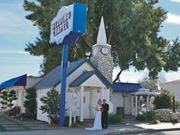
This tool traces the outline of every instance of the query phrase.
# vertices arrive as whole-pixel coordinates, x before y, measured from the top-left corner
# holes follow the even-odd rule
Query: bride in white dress
[[[92,128],[86,128],[86,130],[102,130],[101,119],[102,115],[102,111],[104,110],[101,110],[102,106],[101,107],[102,102],[103,101],[99,100],[97,105],[95,109],[96,112],[94,124]]]

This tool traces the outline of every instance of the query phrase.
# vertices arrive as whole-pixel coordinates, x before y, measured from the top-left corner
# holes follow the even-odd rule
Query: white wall
[[[26,92],[24,87],[22,86],[12,86],[14,87],[10,87],[3,90],[9,91],[11,90],[15,90],[17,95],[17,100],[13,101],[14,105],[12,108],[15,106],[20,106],[20,113],[24,113],[25,111],[24,104]],[[43,78],[37,77],[29,76],[27,77],[26,88],[30,88],[42,79]],[[0,102],[0,107],[2,106]]]
[[[82,84],[81,85],[81,86],[85,86],[88,87],[86,86],[91,87],[105,87],[105,86],[99,79],[96,75],[92,75],[91,77]]]
[[[85,92],[88,91],[90,92],[90,102],[91,106],[90,111],[90,118],[94,118],[95,112],[95,108],[97,104],[98,99],[100,99],[100,92],[97,92],[98,89],[100,89],[100,87],[105,87],[103,83],[94,75],[93,76],[83,83],[82,86],[86,87],[84,89]],[[67,109],[66,114],[67,115],[69,115],[69,110],[70,102],[69,104],[70,94],[70,89],[77,90],[77,100],[78,98],[77,105],[77,116],[80,116],[80,88],[69,88],[69,84],[75,80],[78,77],[86,70],[87,71],[92,71],[93,69],[87,62],[82,65],[69,76],[67,77],[66,92],[66,100],[65,109]],[[46,93],[51,89],[40,89],[38,90],[37,91],[37,101],[38,105],[37,112],[37,119],[39,120],[48,122],[47,114],[42,114],[42,111],[39,109],[42,104],[42,103],[40,100],[41,97],[46,96]],[[110,90],[105,88],[103,92],[104,92],[104,97],[107,101],[108,105],[109,103],[110,108],[109,113],[113,112],[113,105],[110,100]],[[60,93],[61,88],[61,84],[59,84],[54,88]],[[88,89],[87,87],[88,85]]]
[[[91,107],[90,110],[90,118],[94,118],[95,116],[95,108],[97,104],[97,102],[100,98],[100,92],[96,91],[100,88],[87,88],[85,87],[84,91],[89,91],[91,95],[90,100]],[[42,111],[39,109],[41,105],[43,105],[41,101],[39,100],[44,96],[46,96],[47,92],[51,90],[49,89],[40,89],[42,90],[37,90],[37,105],[38,103],[37,110],[37,119],[43,121],[49,122],[49,120],[46,113],[42,114]],[[109,97],[110,90],[108,89],[104,89],[104,97],[107,101],[107,104],[108,102],[110,108],[109,113],[112,113],[113,111],[113,104],[110,102]],[[70,95],[70,91],[67,89],[69,89],[67,86],[66,95],[66,100],[65,109],[67,109],[66,114],[68,116],[69,116],[69,112],[70,102],[69,103]],[[80,116],[80,89],[78,88],[73,89],[76,90],[77,90],[77,109],[76,116]]]
[[[162,88],[167,90],[171,92],[173,95],[174,93],[175,99],[176,101],[180,101],[180,82],[167,82],[169,83],[164,83],[162,84]]]
[[[40,108],[43,104],[40,100],[42,97],[47,96],[47,92],[51,90],[49,89],[41,89],[36,91],[37,93],[37,120],[39,120],[49,122],[49,120],[47,116],[47,113],[42,113],[42,110],[41,112]]]
[[[123,98],[122,93],[118,92],[113,92],[112,97],[113,109],[113,113],[116,114],[117,112],[117,107],[124,107],[124,96]],[[127,94],[125,98],[125,114],[127,115],[131,115],[131,95],[129,94]]]
[[[26,87],[27,89],[30,88],[40,81],[42,78],[43,77],[38,77],[28,76],[27,78],[27,82]]]
[[[93,76],[83,83],[82,86],[87,86],[91,87],[93,91],[91,96],[94,97],[91,101],[96,102],[98,102],[96,101],[100,98],[100,94],[101,93],[97,94],[97,89],[101,87],[105,87],[105,85],[94,75]],[[69,88],[69,84],[72,82],[78,77],[85,71],[92,71],[93,69],[87,62],[82,65],[75,71],[69,76],[67,78],[67,82],[66,86],[67,90]],[[106,87],[104,90],[104,97],[107,101],[108,105],[109,103],[110,108],[109,112],[112,113],[113,111],[113,105],[111,101],[110,100],[110,89],[106,89]],[[55,89],[60,92],[61,86],[61,84],[58,84]],[[77,109],[77,114],[79,114],[79,109],[80,105],[78,104],[79,105]],[[96,103],[91,103],[95,109],[95,105],[93,105],[98,103]],[[66,103],[66,106],[69,106],[68,100]],[[80,96],[78,92],[78,99],[80,99]],[[76,90],[79,90],[79,88],[76,88]],[[68,96],[68,94],[65,95]],[[69,114],[68,112],[67,114]],[[91,115],[93,115],[92,113]]]
[[[19,106],[20,108],[20,113],[24,113],[25,112],[24,103],[25,97],[24,96],[25,90],[23,86],[13,86],[15,87],[10,87],[3,90],[3,91],[7,91],[8,92],[12,90],[15,90],[16,91],[17,99],[18,100],[13,101],[14,106],[12,106],[12,108],[16,106]],[[9,110],[9,108],[5,109],[8,110]],[[2,106],[1,103],[0,106]]]
[[[110,89],[105,88],[104,91],[104,99],[106,99],[106,103],[109,104],[109,113],[113,113],[113,110],[114,106],[112,100],[112,95]]]
[[[94,69],[86,62],[83,64],[70,75],[67,77],[67,82],[66,87],[68,87],[70,83],[71,83],[82,74],[85,70],[87,71],[91,71]],[[55,87],[56,90],[60,92],[61,87],[61,83],[59,84]]]
[[[127,115],[131,115],[131,94],[127,94],[127,97],[125,97],[125,114]]]

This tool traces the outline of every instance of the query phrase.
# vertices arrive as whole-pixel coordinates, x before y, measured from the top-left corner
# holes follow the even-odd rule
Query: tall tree
[[[2,91],[0,96],[1,102],[0,103],[2,104],[1,108],[1,112],[2,110],[7,108],[7,100],[8,96],[7,98],[8,94],[7,91]]]
[[[151,79],[148,77],[146,77],[141,80],[137,82],[139,83],[145,87],[146,88],[157,92],[158,90],[159,92],[158,88],[159,82],[158,81],[160,80],[156,79]]]
[[[161,90],[161,94],[156,96],[154,102],[155,108],[158,109],[164,109],[166,108],[176,110],[180,104],[180,102],[174,100],[174,96],[171,92],[170,94],[170,91],[166,90]]]
[[[83,58],[90,57],[92,45],[96,43],[96,39],[101,16],[104,16],[105,22],[105,26],[108,39],[107,38],[108,43],[112,45],[112,55],[114,58],[114,67],[120,67],[120,70],[115,81],[119,78],[120,74],[131,66],[134,66],[136,70],[142,70],[146,68],[149,70],[149,77],[155,78],[158,73],[163,69],[166,71],[172,70],[177,72],[178,68],[180,59],[180,43],[178,39],[172,42],[170,46],[168,41],[162,37],[158,36],[158,33],[160,30],[162,22],[166,19],[166,12],[161,8],[155,8],[155,4],[158,3],[158,0],[91,0],[62,0],[64,1],[56,0],[36,0],[36,2],[29,2],[25,0],[23,5],[25,10],[32,12],[26,16],[27,19],[32,21],[34,25],[38,26],[40,30],[40,38],[37,38],[34,44],[29,42],[25,50],[30,52],[30,54],[38,56],[43,55],[44,61],[41,66],[41,71],[44,75],[61,63],[62,47],[49,45],[50,29],[50,24],[51,20],[55,17],[58,11],[62,6],[71,4],[74,2],[80,3],[88,5],[87,22],[87,34],[78,40],[75,46],[70,47],[69,52],[69,61],[77,60]],[[175,61],[172,62],[172,60],[175,56]]]
[[[24,102],[25,112],[24,117],[29,118],[31,118],[36,119],[37,109],[37,103],[36,99],[37,95],[36,94],[36,90],[31,88],[27,88],[29,89],[26,89],[26,93],[27,93],[25,97],[26,100]]]

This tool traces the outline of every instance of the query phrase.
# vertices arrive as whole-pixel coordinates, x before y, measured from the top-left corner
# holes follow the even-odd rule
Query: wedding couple
[[[106,102],[106,99],[103,99],[103,104],[101,100],[99,100],[97,105],[95,109],[96,112],[94,124],[92,128],[86,128],[86,130],[98,130],[107,129],[108,127],[108,114],[109,106]]]

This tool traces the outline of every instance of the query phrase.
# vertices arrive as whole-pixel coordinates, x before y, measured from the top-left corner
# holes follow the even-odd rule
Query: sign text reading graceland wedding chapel
[[[80,37],[85,33],[86,33],[86,16],[87,6],[82,4],[74,3],[74,4],[67,6],[62,7],[58,12],[56,16],[51,22],[51,26],[50,41],[51,44],[62,45],[66,44],[67,45],[71,45],[75,44],[76,40]]]

